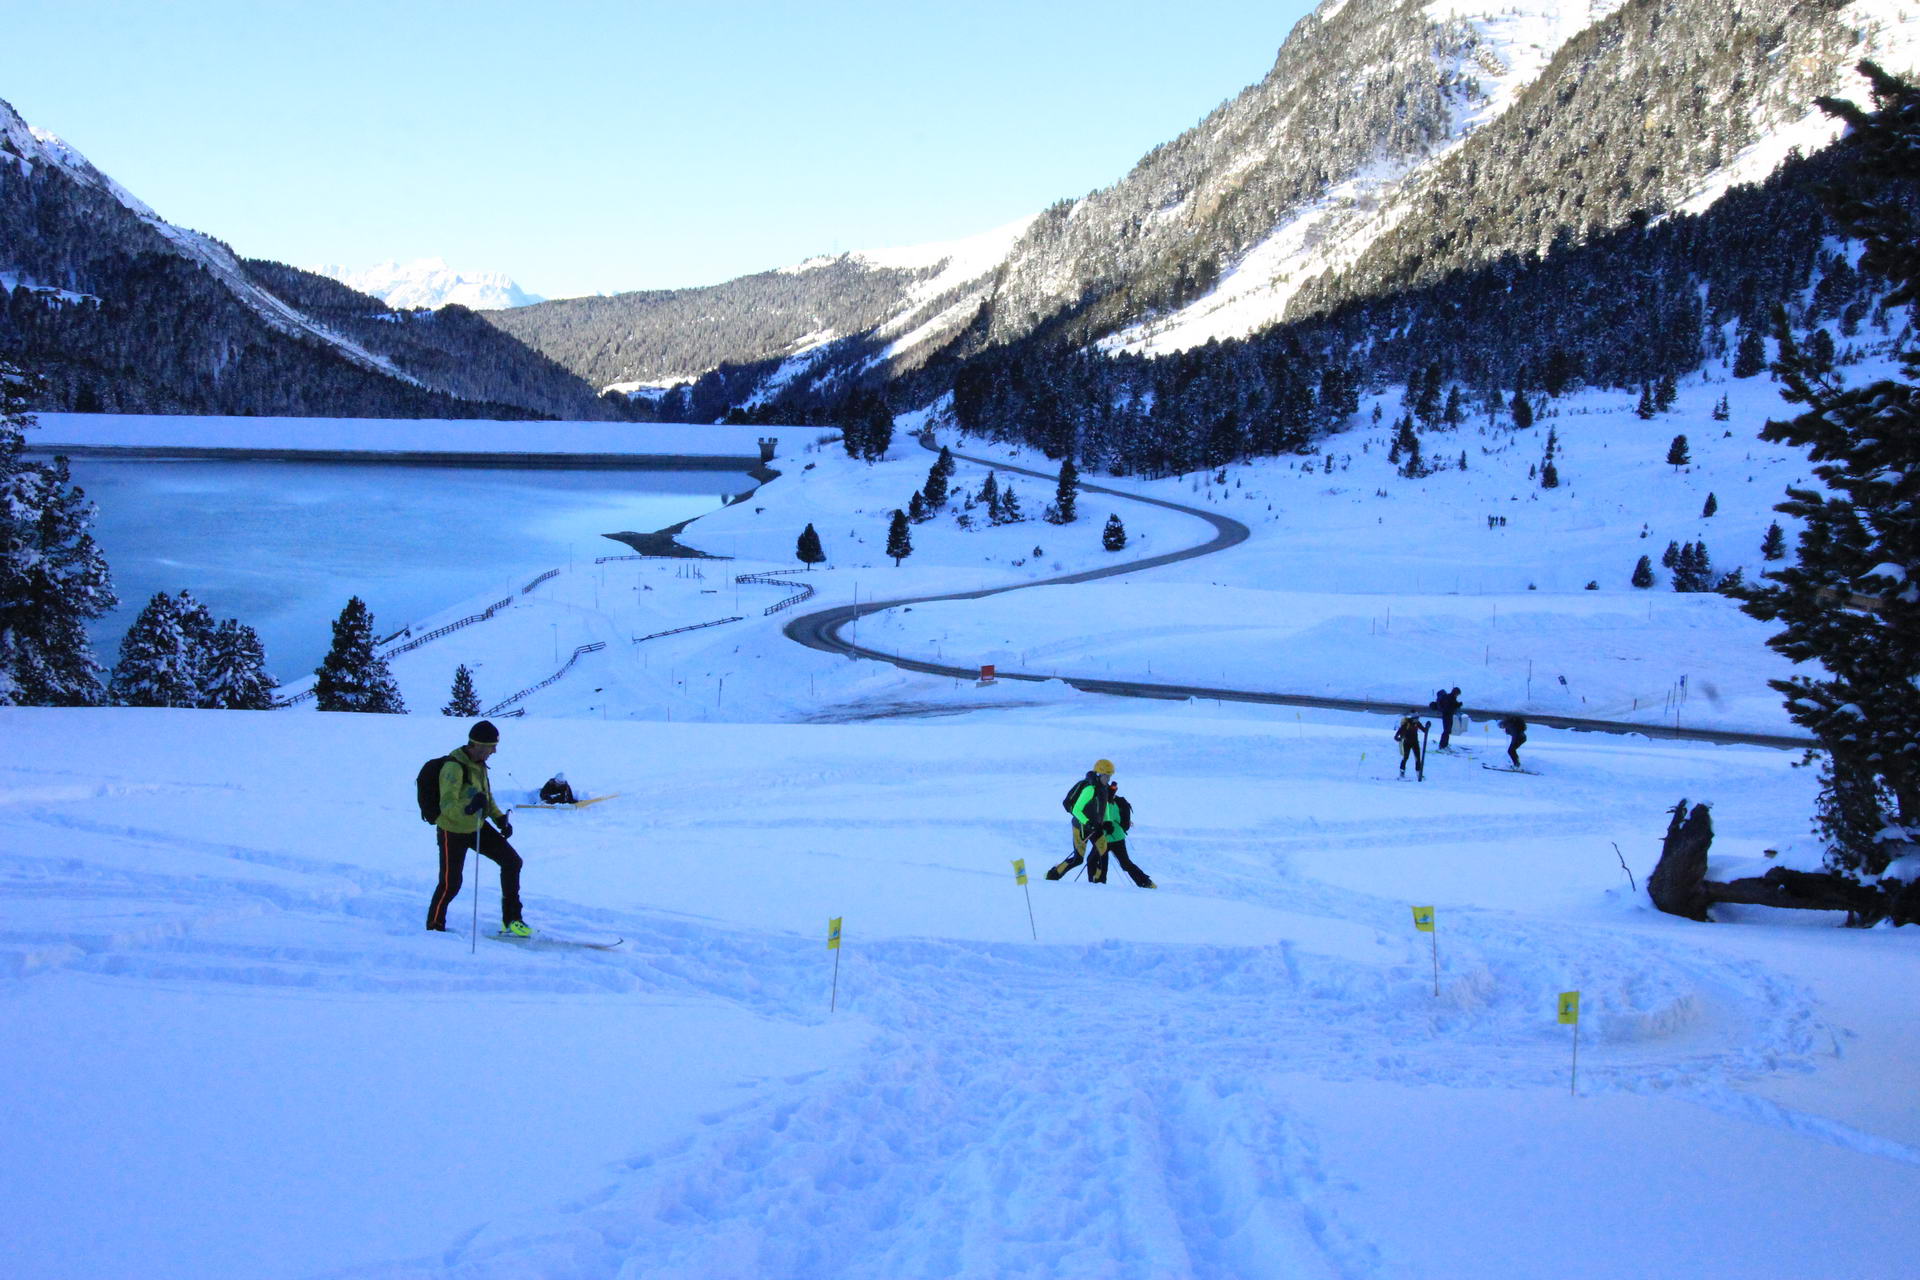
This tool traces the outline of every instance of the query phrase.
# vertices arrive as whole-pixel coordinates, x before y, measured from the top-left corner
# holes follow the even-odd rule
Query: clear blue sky
[[[498,270],[546,296],[706,284],[840,250],[922,243],[977,233],[1118,180],[1143,155],[1261,77],[1311,0],[918,0],[775,3],[740,0],[570,0],[135,2],[51,0],[10,6],[0,58],[0,92],[31,124],[59,135],[169,220],[220,237],[241,252],[300,265],[441,256],[463,271]]]

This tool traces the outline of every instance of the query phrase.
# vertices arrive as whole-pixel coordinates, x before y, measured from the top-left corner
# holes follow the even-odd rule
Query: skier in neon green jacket
[[[1106,883],[1109,854],[1116,858],[1136,885],[1143,888],[1155,888],[1153,880],[1130,859],[1126,844],[1132,819],[1131,803],[1119,794],[1113,780],[1114,766],[1109,760],[1100,759],[1086,776],[1076,782],[1063,799],[1063,806],[1073,817],[1074,853],[1047,872],[1046,879],[1058,880],[1085,861],[1089,883]]]

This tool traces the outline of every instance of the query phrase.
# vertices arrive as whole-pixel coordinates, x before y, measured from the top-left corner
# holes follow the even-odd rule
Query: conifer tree
[[[1710,491],[1703,505],[1702,518],[1710,518],[1716,514],[1718,507],[1716,495]]]
[[[1390,461],[1396,452],[1400,462],[1399,474],[1406,478],[1419,478],[1425,474],[1419,437],[1415,430],[1413,416],[1403,416],[1398,425],[1393,449],[1390,453]]]
[[[1730,410],[1728,397],[1723,394],[1712,411],[1712,418],[1716,421],[1727,421],[1730,417]]]
[[[1689,444],[1686,436],[1682,434],[1674,437],[1666,457],[1667,464],[1677,468],[1689,465],[1691,460]]]
[[[1640,556],[1631,576],[1631,585],[1636,588],[1647,589],[1654,585],[1655,579],[1648,555]]]
[[[1763,538],[1761,550],[1764,559],[1768,561],[1777,561],[1785,557],[1785,534],[1779,523],[1776,521],[1771,523]]]
[[[924,523],[931,518],[924,495],[919,491],[915,491],[910,497],[907,513],[909,521],[914,524]]]
[[[1127,544],[1127,535],[1122,522],[1117,514],[1111,514],[1103,530],[1102,543],[1104,549],[1111,552],[1123,549]]]
[[[892,513],[886,546],[886,553],[894,559],[896,567],[913,552],[908,519],[905,512],[896,508]]]
[[[1071,458],[1063,459],[1058,476],[1055,500],[1045,516],[1048,521],[1055,524],[1073,523],[1077,519],[1078,473]]]
[[[986,506],[990,524],[1001,524],[1001,505],[1000,488],[996,472],[990,471],[977,493],[977,501]]]
[[[264,646],[254,629],[233,619],[223,619],[213,631],[201,662],[200,707],[212,709],[245,710],[266,710],[273,706],[276,682],[267,670]]]
[[[160,591],[143,607],[123,638],[118,661],[113,671],[109,694],[113,703],[118,706],[192,708],[200,702],[200,674],[198,656],[181,603],[192,599],[183,591],[180,598]]]
[[[1644,420],[1649,420],[1656,416],[1656,409],[1651,382],[1643,382],[1638,402],[1635,409],[1636,416]]]
[[[1517,429],[1530,429],[1534,421],[1534,413],[1530,402],[1517,386],[1511,404],[1511,412],[1514,424]]]
[[[315,692],[318,710],[400,714],[405,712],[404,702],[385,660],[376,653],[372,615],[360,597],[353,596],[333,624],[333,643],[316,672]]]
[[[450,699],[441,709],[444,715],[455,717],[473,717],[481,714],[480,702],[470,668],[464,663],[458,665],[453,678]]]
[[[1825,675],[1797,674],[1775,683],[1793,720],[1814,735],[1825,755],[1817,820],[1831,868],[1871,877],[1920,844],[1920,572],[1920,351],[1902,351],[1900,376],[1849,388],[1798,348],[1783,310],[1773,321],[1781,355],[1775,367],[1788,401],[1805,407],[1795,419],[1767,423],[1760,438],[1807,448],[1822,489],[1791,489],[1778,510],[1803,520],[1796,562],[1741,590],[1744,611],[1783,628],[1767,642],[1776,651]],[[1851,103],[1820,99],[1822,109],[1845,120],[1862,170],[1910,191],[1920,179],[1920,90],[1867,62],[1859,68],[1873,86],[1875,109],[1870,115]],[[1865,243],[1860,268],[1893,284],[1882,305],[1892,308],[1920,302],[1920,229],[1902,195],[1875,198],[1834,191],[1826,199],[1841,230]]]
[[[1653,388],[1653,406],[1657,412],[1664,413],[1672,409],[1678,398],[1677,380],[1672,373],[1666,373],[1660,378]]]
[[[117,605],[106,562],[89,533],[95,509],[72,483],[65,458],[39,464],[25,460],[25,432],[35,424],[28,408],[37,383],[15,365],[0,359],[0,705],[82,706],[98,703],[103,696],[102,669],[87,638],[85,624],[101,617]]]
[[[922,490],[926,506],[930,512],[936,512],[945,506],[949,491],[949,481],[954,472],[956,465],[948,447],[943,446],[938,457],[929,469],[928,477]]]
[[[1737,378],[1750,378],[1765,370],[1767,362],[1764,336],[1758,327],[1744,329],[1739,339],[1732,368],[1732,375]]]
[[[808,523],[798,538],[796,550],[796,558],[809,568],[826,560],[821,540],[812,523]]]
[[[1662,556],[1662,566],[1670,570],[1677,569],[1681,552],[1679,545],[1676,541],[1670,541]]]
[[[1018,523],[1024,521],[1025,517],[1016,493],[1011,482],[1001,487],[999,498],[999,515],[995,523],[1004,524]]]

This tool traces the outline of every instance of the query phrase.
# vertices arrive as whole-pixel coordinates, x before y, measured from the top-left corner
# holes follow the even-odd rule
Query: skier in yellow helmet
[[[1058,880],[1085,861],[1089,883],[1105,883],[1109,854],[1115,858],[1138,887],[1155,888],[1154,881],[1129,858],[1126,843],[1133,815],[1130,803],[1120,795],[1113,780],[1114,764],[1101,758],[1085,776],[1075,782],[1063,800],[1063,806],[1073,819],[1074,853],[1047,872],[1047,880]]]

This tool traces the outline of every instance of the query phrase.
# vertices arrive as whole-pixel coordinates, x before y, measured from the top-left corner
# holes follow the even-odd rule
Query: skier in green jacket
[[[450,753],[439,775],[440,814],[435,822],[440,878],[431,900],[426,929],[444,932],[448,907],[461,889],[466,851],[473,850],[499,865],[501,878],[503,934],[529,938],[533,932],[523,921],[519,887],[522,860],[508,841],[512,833],[511,819],[493,801],[486,761],[498,749],[499,731],[491,722],[482,719],[471,728],[467,744]],[[496,826],[486,825],[490,817]]]
[[[1105,883],[1109,854],[1116,858],[1138,888],[1156,888],[1152,879],[1129,858],[1126,843],[1132,818],[1131,804],[1119,794],[1113,780],[1114,766],[1109,760],[1100,759],[1083,779],[1077,780],[1063,799],[1063,806],[1073,817],[1074,853],[1046,873],[1047,880],[1058,880],[1085,861],[1089,883]]]

